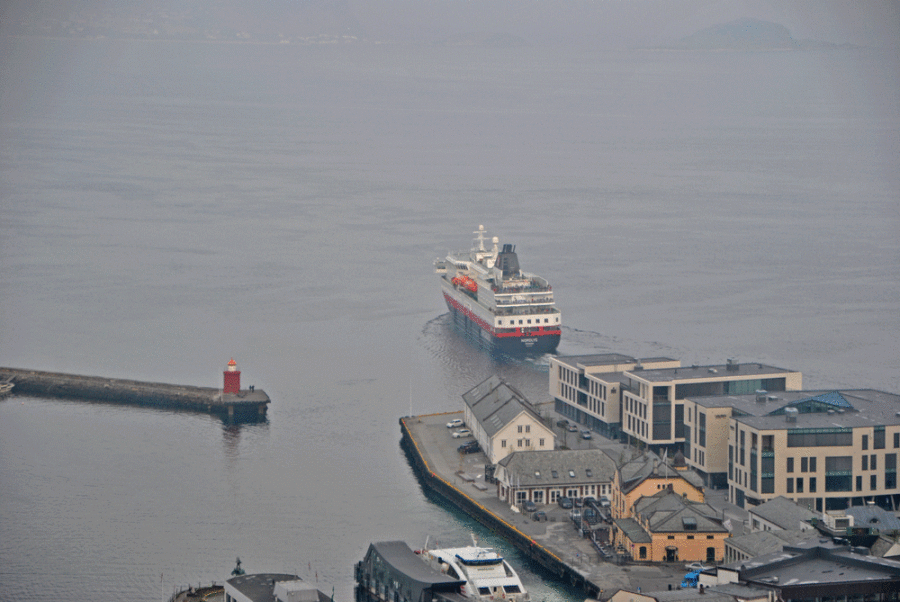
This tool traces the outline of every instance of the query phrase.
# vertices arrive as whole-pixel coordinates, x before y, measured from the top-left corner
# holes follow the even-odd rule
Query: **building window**
[[[877,426],[874,428],[873,439],[873,449],[885,449],[885,426]]]
[[[862,450],[867,450],[868,448],[868,435],[862,435]]]
[[[523,427],[522,425],[518,425],[518,433],[522,433],[523,431]]]
[[[501,448],[505,448],[506,446],[506,440],[501,440]]]
[[[868,456],[863,455],[861,459],[862,463],[862,470],[868,470],[868,460],[869,460]]]
[[[877,470],[877,456],[873,454],[870,458],[870,469],[874,471],[875,470]]]
[[[874,491],[875,490],[877,489],[877,475],[873,473],[870,477],[870,489]]]
[[[518,447],[522,447],[523,445],[523,441],[522,439],[518,439],[517,441],[517,445]]]
[[[900,432],[895,432],[893,438],[894,444],[893,446],[896,450],[896,448],[900,448]]]
[[[668,538],[666,539],[673,540],[675,539],[674,535],[670,535],[666,537]]]
[[[799,493],[803,493],[804,489],[804,479],[802,478],[797,478],[796,481],[796,492]]]
[[[862,476],[857,476],[856,479],[856,491],[861,491],[862,489]]]
[[[801,460],[801,472],[804,473],[808,471],[808,458],[806,457],[802,457]]]
[[[815,477],[810,477],[809,480],[809,492],[811,493],[815,493],[817,484],[816,479]]]
[[[647,557],[647,550],[646,546],[640,546],[639,551],[639,558],[642,559],[646,559]]]
[[[787,465],[786,472],[789,473],[793,473],[794,471],[794,458],[790,457],[788,458],[787,459]]]
[[[543,498],[544,494],[543,490],[536,490],[532,492],[533,501],[537,504],[543,503]]]
[[[788,478],[786,482],[786,492],[789,493],[793,493],[794,491],[794,479],[792,478]]]
[[[539,438],[539,446],[542,447],[545,445],[545,439],[541,438],[540,440]]]
[[[530,439],[525,439],[525,445],[526,447],[530,447],[531,445]]]
[[[817,470],[817,458],[814,456],[809,458],[809,471],[812,472],[816,472]]]

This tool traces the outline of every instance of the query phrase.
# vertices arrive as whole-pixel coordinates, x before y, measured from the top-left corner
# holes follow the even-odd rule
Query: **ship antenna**
[[[424,550],[427,550],[428,548],[428,544],[430,539],[430,535],[429,534],[426,538],[424,546]]]
[[[485,237],[484,239],[485,231],[483,225],[478,225],[478,229],[475,233],[477,236],[476,240],[478,243],[478,251],[485,251],[484,243]]]

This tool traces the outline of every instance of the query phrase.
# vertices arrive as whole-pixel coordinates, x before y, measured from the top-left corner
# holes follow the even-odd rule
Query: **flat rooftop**
[[[652,382],[667,382],[705,379],[726,378],[738,376],[754,376],[775,375],[797,373],[797,371],[780,368],[759,363],[735,363],[731,364],[708,365],[700,366],[696,365],[673,368],[635,370],[628,371],[632,376]]]
[[[736,421],[761,430],[774,430],[784,428],[847,428],[896,425],[900,424],[900,395],[869,389],[844,390],[783,391],[765,395],[765,401],[758,401],[755,394],[727,396],[689,397],[690,401],[707,408],[731,407],[736,413],[733,417]],[[831,412],[798,413],[795,421],[787,422],[785,414],[769,415],[775,411],[798,402],[818,397],[845,400],[850,407],[837,403]]]
[[[585,369],[595,367],[612,366],[623,364],[649,364],[663,362],[672,362],[679,361],[672,358],[664,357],[653,357],[639,358],[617,353],[607,353],[603,354],[594,354],[584,355],[562,356],[555,358],[557,361],[574,369]]]

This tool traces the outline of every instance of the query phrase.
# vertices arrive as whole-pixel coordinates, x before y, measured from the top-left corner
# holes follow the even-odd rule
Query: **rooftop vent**
[[[755,393],[757,402],[765,403],[767,400],[767,392],[766,390],[758,389]]]
[[[739,363],[734,359],[727,359],[726,364],[726,370],[729,371],[739,371]]]
[[[786,422],[797,422],[798,409],[794,407],[788,407],[784,410],[785,412]]]
[[[717,373],[717,370],[714,368],[709,368],[708,371],[710,373]]]

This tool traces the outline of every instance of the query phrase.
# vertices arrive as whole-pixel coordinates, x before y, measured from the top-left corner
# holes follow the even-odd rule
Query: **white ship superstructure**
[[[435,271],[440,274],[443,294],[448,307],[458,323],[465,328],[476,333],[493,347],[507,353],[527,352],[542,353],[554,351],[559,343],[561,331],[561,315],[555,305],[552,288],[545,278],[520,270],[514,245],[505,244],[500,248],[498,237],[493,237],[491,248],[486,248],[485,226],[480,226],[476,232],[475,244],[469,252],[449,253],[446,259],[435,261]]]
[[[505,599],[514,602],[524,602],[531,600],[518,575],[505,559],[490,548],[467,546],[467,547],[426,550],[421,551],[421,557],[430,566],[454,578],[467,581],[462,588],[462,594],[469,598],[480,601],[499,600]]]

